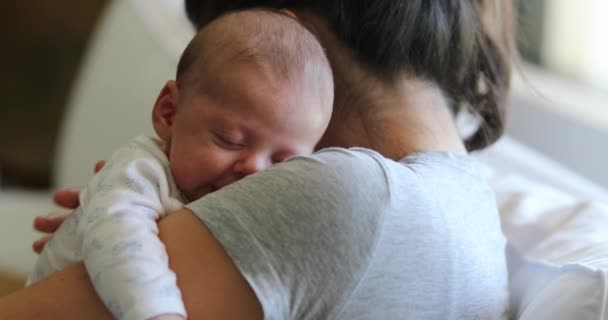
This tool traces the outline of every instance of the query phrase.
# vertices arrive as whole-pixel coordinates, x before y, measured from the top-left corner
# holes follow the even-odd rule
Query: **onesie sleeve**
[[[180,292],[177,286],[175,274],[169,269],[166,251],[158,236],[156,220],[167,212],[179,209],[181,205],[177,200],[170,198],[166,173],[163,165],[152,156],[131,146],[117,151],[100,173],[95,176],[81,197],[81,204],[86,208],[78,223],[78,231],[82,236],[82,257],[97,293],[116,318],[140,320],[163,314],[171,314],[186,315]]]
[[[336,148],[331,148],[308,157],[297,157],[239,181],[186,206],[204,223],[223,246],[255,292],[263,307],[265,319],[332,319],[338,314],[367,269],[381,230],[384,212],[390,201],[389,184],[381,164],[368,154]]]

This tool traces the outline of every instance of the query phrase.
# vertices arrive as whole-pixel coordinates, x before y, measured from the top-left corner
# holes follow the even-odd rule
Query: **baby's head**
[[[167,82],[156,101],[153,112],[153,125],[159,137],[165,142],[172,173],[179,188],[191,201],[292,156],[311,153],[327,126],[331,115],[333,100],[333,82],[331,69],[321,46],[313,35],[295,19],[282,12],[256,9],[230,13],[215,20],[200,31],[187,46],[178,65],[176,80]]]

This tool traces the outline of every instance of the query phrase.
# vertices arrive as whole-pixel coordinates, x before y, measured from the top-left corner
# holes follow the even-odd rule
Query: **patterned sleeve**
[[[157,235],[158,231],[156,221],[166,212],[178,209],[182,205],[176,200],[169,198],[168,183],[162,164],[151,156],[143,156],[132,148],[118,150],[102,171],[95,176],[81,197],[81,203],[86,209],[78,222],[78,231],[82,238],[82,253],[83,259],[94,286],[103,301],[116,318],[123,319],[146,319],[163,314],[177,314],[185,317],[186,313],[176,281],[175,275],[169,268],[167,255],[164,247]]]

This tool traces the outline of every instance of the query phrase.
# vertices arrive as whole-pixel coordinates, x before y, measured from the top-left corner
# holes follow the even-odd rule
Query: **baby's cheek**
[[[188,189],[189,187],[189,179],[188,168],[176,161],[171,163],[171,169],[174,180],[179,189],[184,190]]]

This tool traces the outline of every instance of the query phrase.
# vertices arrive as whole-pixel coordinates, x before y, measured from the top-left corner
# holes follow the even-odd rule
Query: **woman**
[[[509,82],[509,41],[497,38],[503,27],[488,24],[497,21],[510,22],[508,3],[498,10],[492,1],[449,0],[443,1],[371,1],[335,0],[313,1],[186,1],[189,17],[199,28],[225,11],[260,6],[286,7],[318,34],[332,64],[336,88],[334,113],[319,148],[336,147],[319,151],[311,157],[294,159],[249,177],[193,203],[159,222],[160,236],[166,246],[191,319],[403,319],[425,319],[500,318],[506,310],[506,268],[498,218],[492,194],[466,153],[492,143],[502,132],[502,115]],[[0,318],[106,318],[110,316],[93,291],[84,268],[80,263],[0,301]],[[481,122],[479,129],[462,142],[453,117],[462,110],[472,112]],[[502,12],[503,20],[491,15]]]

